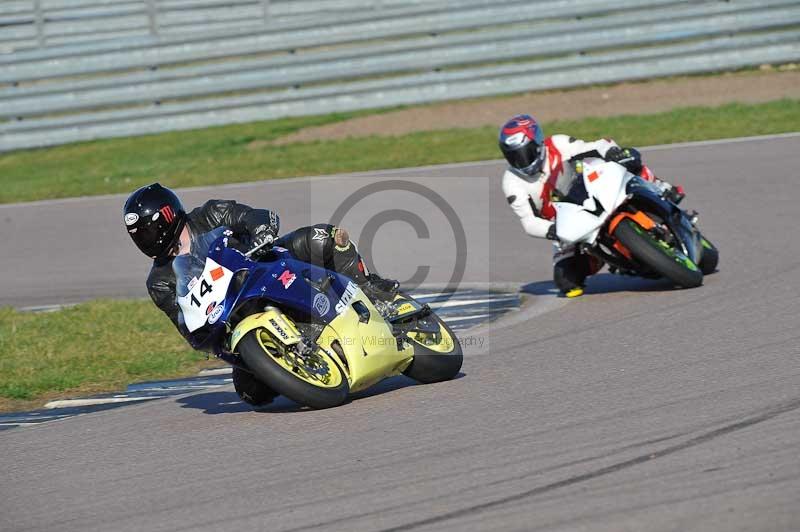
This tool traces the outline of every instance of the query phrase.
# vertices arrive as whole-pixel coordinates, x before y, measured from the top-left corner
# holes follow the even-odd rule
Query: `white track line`
[[[728,139],[720,139],[669,144],[665,144],[645,147],[640,148],[644,151],[655,151],[678,148],[693,147],[700,147],[759,141],[764,141],[800,137],[800,132],[791,132],[789,133],[732,138]]]
[[[443,321],[447,322],[446,323],[463,321],[466,320],[470,320],[484,318],[493,316],[495,314],[480,314],[478,315],[463,316],[453,317],[449,317]]]
[[[199,372],[198,376],[206,376],[223,375],[232,373],[232,367],[227,367],[225,368],[209,369],[203,370]]]
[[[167,396],[148,396],[144,397],[132,397],[116,398],[112,397],[106,398],[95,398],[81,399],[63,400],[51,401],[44,405],[44,408],[51,409],[69,407],[75,407],[99,405],[104,404],[121,403],[157,399],[163,398]]]
[[[509,296],[502,298],[488,298],[465,300],[450,300],[439,303],[430,303],[429,306],[434,309],[468,306],[485,303],[505,301],[509,301],[517,298],[517,296]]]

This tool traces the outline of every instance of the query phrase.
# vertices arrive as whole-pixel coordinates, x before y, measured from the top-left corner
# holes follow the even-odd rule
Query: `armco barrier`
[[[480,0],[385,2],[354,13],[360,3],[348,0],[318,0],[316,15],[299,16],[316,3],[307,0],[283,4],[285,23],[199,35],[195,32],[151,38],[118,38],[111,41],[19,51],[0,57],[0,121],[0,151],[101,138],[134,135],[290,116],[392,106],[467,97],[736,68],[763,63],[786,62],[800,58],[800,3],[796,0],[744,0],[692,2],[661,0],[620,0],[612,5],[596,0],[549,2],[546,18],[540,15],[542,4],[512,1],[501,4]],[[86,15],[86,10],[134,9],[137,2],[118,0],[75,0],[84,11],[66,10],[67,0],[48,0],[66,13]],[[204,19],[203,9],[218,8],[222,2],[211,0],[163,0],[160,8],[194,12],[187,25]],[[0,22],[16,15],[24,2],[10,2],[0,9]],[[269,9],[279,9],[281,2],[271,1]],[[231,1],[239,9],[248,1]]]

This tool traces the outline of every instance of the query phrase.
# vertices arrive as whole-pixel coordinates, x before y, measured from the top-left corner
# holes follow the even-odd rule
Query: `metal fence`
[[[36,46],[0,56],[0,151],[101,138],[143,134],[284,117],[389,106],[735,68],[800,59],[800,0],[675,1],[671,0],[578,0],[547,2],[452,0],[357,2],[353,0],[227,0],[32,0],[0,3],[0,36],[11,26],[3,24],[13,19],[40,26]],[[109,29],[114,38],[102,39],[98,29],[105,20],[130,20],[143,14],[150,17],[136,35]],[[55,20],[82,38],[54,47],[49,39],[56,33],[41,33]]]

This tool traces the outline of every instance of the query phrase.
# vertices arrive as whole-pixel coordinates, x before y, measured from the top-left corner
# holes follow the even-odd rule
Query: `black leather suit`
[[[278,239],[275,244],[285,248],[297,259],[339,272],[350,277],[360,285],[366,282],[365,268],[354,245],[349,242],[343,247],[336,246],[333,237],[335,227],[326,223],[313,226],[300,228]],[[279,220],[275,213],[264,209],[257,209],[229,200],[210,200],[203,205],[189,212],[186,221],[193,238],[221,226],[229,227],[234,233],[234,237],[243,242],[249,242],[256,229],[265,224],[269,226],[272,234],[277,235],[279,228]],[[178,320],[180,309],[176,301],[176,283],[171,258],[155,260],[147,280],[147,286],[149,294],[154,303],[169,317],[178,330],[182,332]]]

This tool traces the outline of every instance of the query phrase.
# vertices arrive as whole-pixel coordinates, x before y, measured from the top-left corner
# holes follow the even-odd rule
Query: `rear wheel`
[[[614,233],[617,238],[630,252],[636,259],[649,267],[662,276],[685,288],[693,288],[701,285],[703,281],[703,273],[697,265],[683,253],[649,232],[630,219],[625,219],[619,223]]]
[[[407,335],[414,348],[414,359],[404,372],[405,375],[422,383],[432,383],[453,379],[459,372],[463,362],[463,354],[461,346],[452,330],[435,314],[431,314],[425,318],[433,321],[436,332],[412,332]]]
[[[239,351],[242,358],[257,377],[272,389],[298,403],[317,409],[328,408],[342,404],[347,398],[349,391],[348,381],[340,367],[329,354],[320,348],[314,353],[306,355],[299,355],[281,347],[265,329],[256,329],[246,334],[239,343]]]
[[[703,253],[699,265],[700,269],[705,276],[716,271],[719,259],[718,249],[709,241],[701,235],[701,242],[703,249]]]

